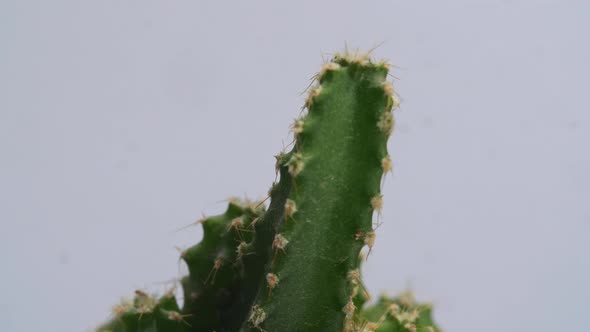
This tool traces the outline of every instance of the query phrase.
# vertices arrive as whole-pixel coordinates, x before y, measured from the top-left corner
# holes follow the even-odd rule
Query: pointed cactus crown
[[[440,331],[431,320],[429,305],[417,304],[409,293],[395,298],[381,297],[375,305],[362,309],[369,297],[360,274],[363,246],[372,249],[383,203],[382,188],[384,176],[393,170],[392,160],[387,151],[387,142],[394,129],[393,111],[400,106],[393,86],[387,79],[390,66],[387,61],[375,61],[366,53],[349,51],[334,56],[330,62],[323,64],[305,101],[306,112],[292,123],[293,141],[291,150],[281,152],[277,157],[276,172],[280,175],[269,191],[270,204],[231,199],[224,214],[200,219],[205,234],[201,242],[181,253],[181,257],[188,267],[189,274],[182,281],[184,304],[181,309],[171,291],[158,299],[138,290],[133,301],[126,301],[116,307],[111,321],[98,329],[103,332],[282,331],[328,331],[433,332]]]

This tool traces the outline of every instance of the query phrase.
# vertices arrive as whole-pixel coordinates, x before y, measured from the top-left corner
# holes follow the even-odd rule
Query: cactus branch
[[[362,249],[367,246],[369,254],[373,246],[383,204],[381,189],[385,175],[393,170],[393,163],[387,151],[387,141],[394,129],[393,110],[400,106],[392,85],[387,81],[389,66],[387,62],[373,60],[367,53],[347,52],[334,56],[316,75],[305,102],[306,112],[292,123],[293,142],[291,150],[276,156],[276,178],[269,192],[270,203],[267,210],[262,202],[231,200],[224,214],[203,218],[200,222],[204,230],[203,241],[182,252],[181,257],[188,267],[189,273],[182,281],[184,304],[181,310],[171,291],[159,299],[138,290],[133,301],[127,301],[116,307],[111,321],[100,327],[100,331],[122,332],[269,331],[318,331],[441,332],[430,319],[430,306],[416,304],[408,293],[393,299],[382,296],[374,306],[362,309],[369,297],[361,276]]]

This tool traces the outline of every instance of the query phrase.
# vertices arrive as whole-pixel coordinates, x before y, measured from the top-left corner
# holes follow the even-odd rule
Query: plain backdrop
[[[202,215],[222,212],[229,196],[263,197],[274,178],[274,157],[289,140],[288,127],[304,102],[301,94],[325,57],[347,46],[366,50],[380,44],[373,54],[396,63],[394,84],[403,102],[396,114],[397,128],[388,146],[395,165],[394,175],[386,179],[382,225],[364,274],[371,293],[414,290],[418,299],[435,303],[435,318],[447,332],[586,331],[584,319],[590,298],[590,130],[589,86],[590,72],[590,4],[586,1],[157,1],[142,0],[50,1],[0,0],[0,327],[1,331],[86,332],[109,317],[112,305],[138,288],[160,293],[185,271],[175,247],[185,248],[199,241],[202,231],[197,227],[176,231]]]

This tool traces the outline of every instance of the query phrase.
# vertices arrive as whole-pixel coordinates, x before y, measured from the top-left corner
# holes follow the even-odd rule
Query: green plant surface
[[[188,324],[196,330],[209,331],[219,330],[221,324],[222,312],[230,305],[235,297],[234,293],[239,289],[239,284],[244,274],[243,258],[253,252],[252,247],[253,232],[252,224],[261,214],[264,210],[264,206],[257,204],[231,199],[224,214],[203,219],[199,221],[203,226],[204,233],[202,242],[182,252],[181,256],[188,266],[189,275],[182,280],[185,301],[183,310]]]
[[[188,268],[190,274],[182,279],[184,306],[180,309],[171,291],[158,299],[138,290],[133,301],[125,301],[114,309],[114,318],[98,330],[115,332],[278,331],[316,331],[441,332],[430,320],[430,307],[416,304],[405,296],[393,299],[382,297],[374,306],[361,310],[369,298],[361,278],[360,265],[365,257],[361,251],[366,246],[370,252],[375,240],[375,225],[379,220],[382,203],[381,188],[384,176],[393,169],[387,150],[387,141],[394,128],[393,112],[399,105],[392,86],[387,80],[389,67],[388,62],[372,60],[367,53],[346,52],[334,56],[316,76],[305,104],[306,111],[292,125],[293,139],[291,151],[276,155],[276,179],[269,191],[270,203],[266,211],[262,203],[231,199],[224,214],[200,219],[205,235],[200,243],[182,252],[181,256]]]
[[[185,332],[194,331],[189,329],[188,323],[185,320],[185,316],[181,312],[176,300],[172,292],[168,292],[159,299],[153,296],[137,290],[134,299],[130,301],[124,300],[113,309],[114,318],[109,322],[98,328],[99,332],[168,332]]]
[[[441,332],[440,328],[434,325],[431,315],[431,304],[417,304],[411,292],[406,292],[395,298],[392,298],[382,295],[374,305],[361,311],[360,315],[361,319],[361,323],[365,331],[386,332]]]
[[[392,125],[392,90],[386,80],[388,67],[382,63],[375,64],[360,58],[355,61],[337,56],[318,77],[319,84],[311,89],[307,104],[308,114],[296,120],[293,126],[296,136],[293,150],[280,159],[281,165],[287,168],[292,185],[279,220],[275,220],[277,231],[288,243],[284,248],[276,249],[267,267],[267,283],[257,296],[253,313],[248,323],[251,330],[263,329],[271,331],[311,330],[318,331],[342,331],[347,318],[351,318],[355,310],[353,302],[357,280],[352,279],[360,264],[359,253],[364,245],[373,241],[373,214],[381,209],[380,183],[383,173],[383,161],[388,159],[386,144]]]

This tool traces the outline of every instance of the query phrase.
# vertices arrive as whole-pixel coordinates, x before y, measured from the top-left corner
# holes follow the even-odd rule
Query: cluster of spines
[[[430,304],[417,304],[412,293],[408,291],[396,298],[389,298],[385,296],[381,296],[375,304],[369,308],[363,310],[357,317],[355,322],[357,326],[356,331],[363,332],[442,332],[433,322]]]
[[[101,332],[131,332],[164,331],[186,332],[190,331],[190,325],[187,321],[188,315],[182,313],[178,305],[172,290],[168,292],[159,299],[138,289],[133,300],[124,300],[113,308],[113,319],[108,323],[98,329]]]

